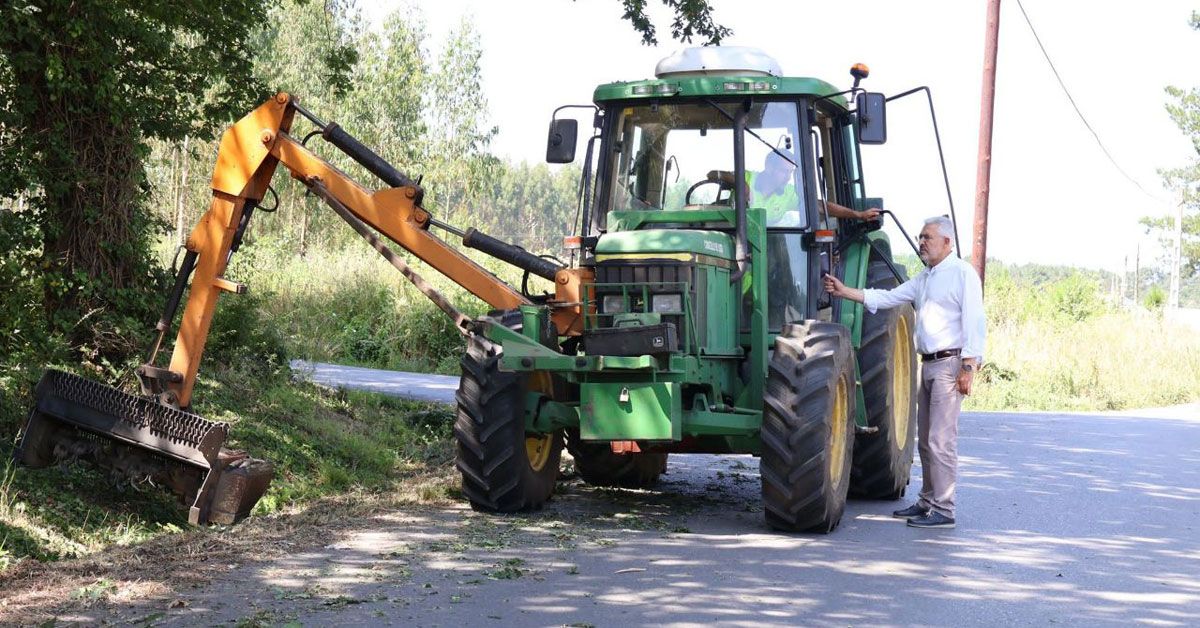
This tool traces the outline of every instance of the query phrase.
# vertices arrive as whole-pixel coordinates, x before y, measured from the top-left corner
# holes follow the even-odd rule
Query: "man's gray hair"
[[[954,224],[948,216],[937,216],[925,219],[925,225],[933,224],[937,226],[939,233],[943,236],[949,239],[952,245],[954,244],[955,236]]]

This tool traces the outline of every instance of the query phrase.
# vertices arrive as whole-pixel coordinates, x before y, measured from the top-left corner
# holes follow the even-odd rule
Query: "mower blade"
[[[226,423],[209,421],[196,415],[77,376],[49,369],[43,376],[35,391],[36,404],[31,412],[14,455],[17,462],[33,468],[46,467],[71,459],[83,460],[131,480],[170,487],[189,508],[189,522],[196,526],[210,522],[215,501],[222,505],[216,519],[225,524],[245,516],[264,491],[273,473],[268,463],[247,458],[246,454],[221,453],[229,429]],[[230,477],[221,482],[222,471],[232,464]]]

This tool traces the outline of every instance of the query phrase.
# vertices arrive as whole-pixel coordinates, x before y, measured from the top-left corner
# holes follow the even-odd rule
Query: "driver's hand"
[[[881,211],[876,208],[869,208],[869,209],[857,212],[857,218],[860,220],[867,221],[876,220],[881,215]]]
[[[716,170],[709,170],[706,176],[707,180],[710,181],[717,182],[719,179],[719,172]]]

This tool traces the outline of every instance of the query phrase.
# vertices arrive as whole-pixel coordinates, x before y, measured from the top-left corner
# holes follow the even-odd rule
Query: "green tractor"
[[[831,300],[822,288],[822,274],[831,272],[852,287],[891,288],[907,278],[895,262],[880,220],[836,220],[827,210],[833,203],[859,210],[883,205],[865,194],[860,145],[884,143],[886,97],[857,88],[867,68],[854,66],[854,87],[844,92],[819,79],[784,77],[775,60],[751,48],[689,48],[659,62],[655,79],[605,84],[596,88],[584,160],[578,237],[567,238],[578,297],[564,300],[562,290],[480,320],[463,359],[455,433],[464,493],[479,511],[512,512],[539,508],[552,496],[564,444],[584,481],[594,485],[646,488],[658,481],[670,453],[738,453],[759,456],[766,524],[784,531],[832,531],[839,524],[848,494],[877,499],[900,499],[909,483],[915,437],[916,371],[913,310],[906,307],[866,314],[860,304]],[[574,162],[579,122],[554,113],[546,157],[552,163]]]

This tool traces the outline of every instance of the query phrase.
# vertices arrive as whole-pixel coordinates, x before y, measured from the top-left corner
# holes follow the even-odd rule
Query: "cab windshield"
[[[734,159],[733,122],[729,115],[737,105],[733,103],[714,104],[706,103],[648,104],[623,108],[619,113],[615,125],[608,172],[612,182],[609,188],[608,207],[612,210],[692,209],[707,206],[732,206]],[[801,228],[807,226],[798,160],[798,114],[795,102],[760,102],[753,105],[748,116],[744,141],[746,174],[742,183],[747,191],[748,206],[766,208],[768,227]]]

